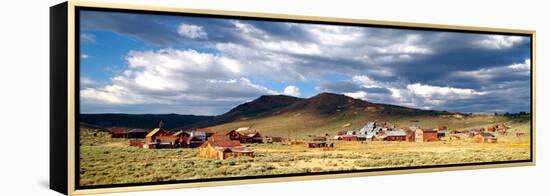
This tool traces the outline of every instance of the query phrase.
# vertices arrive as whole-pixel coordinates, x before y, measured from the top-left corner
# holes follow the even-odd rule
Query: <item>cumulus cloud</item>
[[[456,81],[465,80],[476,81],[476,83],[489,85],[495,83],[506,81],[521,80],[529,80],[531,72],[530,68],[531,64],[530,59],[526,59],[525,61],[496,67],[488,68],[484,68],[476,70],[468,71],[459,71],[453,72],[449,74],[449,78]]]
[[[85,85],[93,85],[98,83],[94,80],[89,78],[90,77],[85,77],[83,76],[81,77],[80,78],[80,84]]]
[[[300,95],[300,91],[298,87],[294,86],[289,86],[285,87],[285,88],[283,92],[284,95],[294,96],[295,97],[299,97]]]
[[[372,102],[395,104],[405,106],[426,109],[436,109],[445,110],[448,104],[458,100],[463,100],[477,98],[487,94],[487,92],[464,88],[459,88],[447,86],[440,86],[418,83],[411,83],[405,80],[385,81],[379,81],[372,79],[368,76],[364,75],[357,75],[352,77],[351,81],[347,82],[341,82],[341,84],[345,84],[355,86],[355,88],[346,88],[342,85],[336,89],[331,89],[331,92],[341,93],[347,96]],[[321,89],[327,89],[326,86]]]
[[[400,43],[395,43],[388,46],[382,47],[377,48],[377,51],[384,54],[405,54],[403,55],[410,54],[428,54],[432,53],[432,51],[429,47],[419,46],[419,45],[422,41],[423,37],[417,34],[409,34],[411,35],[407,35],[405,41]]]
[[[127,67],[112,77],[108,85],[81,90],[84,99],[91,102],[116,104],[125,103],[148,105],[147,109],[164,104],[186,103],[177,108],[194,112],[202,107],[205,113],[216,113],[263,94],[287,94],[295,96],[307,96],[314,90],[341,93],[353,97],[376,102],[435,109],[453,109],[458,111],[489,110],[498,110],[496,103],[506,105],[514,103],[519,108],[530,108],[519,103],[526,98],[506,89],[529,89],[530,63],[530,51],[529,38],[525,36],[491,35],[456,32],[441,32],[369,27],[347,26],[209,18],[90,12],[83,13],[82,29],[87,30],[107,30],[154,45],[163,49],[133,51],[125,55]],[[315,89],[306,89],[301,86],[287,86],[283,92],[277,92],[259,84],[277,83],[284,85],[304,83],[314,84]],[[339,75],[335,79],[328,76]]]
[[[194,25],[192,25],[183,23],[179,25],[178,30],[178,34],[193,39],[199,38],[201,39],[205,39],[207,38],[207,34],[204,30],[202,26]]]
[[[90,56],[86,54],[81,54],[80,57],[82,59],[88,59]]]
[[[484,38],[484,39],[473,42],[476,44],[482,47],[484,47],[490,49],[505,49],[510,48],[517,44],[522,42],[525,41],[525,37],[515,36],[494,35],[489,35]]]
[[[80,41],[83,42],[96,42],[96,38],[95,35],[91,34],[84,33],[80,34]]]
[[[368,92],[362,91],[357,91],[353,92],[348,92],[344,93],[344,95],[357,99],[359,99],[368,100],[367,93]]]
[[[161,49],[153,51],[131,51],[126,58],[128,66],[121,74],[112,77],[110,84],[93,88],[85,88],[80,91],[83,103],[98,104],[110,104],[115,105],[126,104],[168,104],[173,105],[197,104],[201,103],[207,105],[215,103],[226,103],[227,105],[219,108],[218,113],[243,102],[267,94],[277,94],[277,92],[253,83],[248,79],[240,75],[240,64],[232,59],[214,54],[198,52],[194,50]],[[204,114],[204,111],[181,111],[187,113]]]

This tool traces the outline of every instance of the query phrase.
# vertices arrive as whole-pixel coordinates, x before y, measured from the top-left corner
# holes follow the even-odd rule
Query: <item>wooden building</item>
[[[477,128],[473,128],[469,130],[468,133],[469,137],[473,137],[480,134],[484,132],[485,129]]]
[[[412,130],[414,129],[407,129],[406,131],[405,129],[406,137],[406,141],[413,142],[415,141],[415,130],[417,129]]]
[[[267,143],[281,142],[283,141],[282,137],[276,136],[267,136],[264,138],[264,142]]]
[[[231,130],[233,131],[230,131],[224,134],[226,135],[231,139],[229,140],[236,140],[240,141],[242,139],[240,138],[244,136],[235,130]],[[217,133],[219,134],[223,134],[222,132]]]
[[[333,143],[329,143],[328,144],[327,139],[328,138],[319,136],[315,136],[310,138],[305,142],[307,147],[310,148],[331,148],[333,147]]]
[[[248,133],[245,134],[244,137],[242,137],[240,142],[243,143],[262,143],[263,141],[263,139],[260,133],[255,131],[254,132]]]
[[[313,137],[309,140],[313,141],[322,142],[327,141],[327,138],[325,137],[316,136],[318,137]]]
[[[418,128],[420,129],[416,129],[415,134],[415,141],[418,142],[422,142],[437,141],[438,139],[438,133],[436,130],[429,128],[422,129]]]
[[[406,141],[407,137],[407,135],[405,131],[399,130],[397,131],[387,131],[386,134],[385,140],[390,141]]]
[[[481,133],[473,137],[472,140],[475,142],[482,143],[480,142],[487,143],[497,143],[497,137],[494,135],[490,133],[484,132],[485,133]]]
[[[119,127],[112,127],[108,129],[110,134],[111,138],[126,138],[128,137],[127,130],[123,128]]]
[[[155,128],[148,133],[145,138],[147,143],[160,143],[162,142],[161,138],[165,139],[166,137],[171,135],[173,134],[168,131],[160,128]]]
[[[337,139],[344,141],[359,141],[358,137],[354,135],[343,135],[341,136]]]
[[[333,144],[329,144],[326,142],[322,142],[311,141],[307,142],[307,147],[310,148],[324,148],[328,147]]]
[[[437,135],[438,139],[440,139],[446,137],[446,131],[444,130],[439,130],[438,132],[437,130]]]
[[[133,129],[129,130],[127,134],[127,138],[135,138],[133,139],[145,138],[148,133],[148,131],[144,129]]]
[[[262,143],[263,141],[263,139],[260,133],[254,130],[255,131],[242,130],[242,128],[239,129],[241,129],[240,131],[234,130],[227,132],[228,133],[219,132],[216,134],[223,134],[227,135],[230,139],[231,140],[236,140],[241,142],[242,143]]]
[[[240,141],[236,140],[231,140],[227,137],[217,135],[210,138],[204,143],[199,147],[199,156],[206,158],[212,158],[222,160],[232,157],[247,156],[254,157],[254,153],[253,153],[252,149],[245,147],[241,146]]]
[[[164,142],[161,140],[164,139],[166,140],[166,137],[171,135],[174,133],[168,132],[170,131],[164,129],[164,125],[163,121],[160,121],[159,126],[159,127],[152,130],[145,136],[146,143],[160,143]]]

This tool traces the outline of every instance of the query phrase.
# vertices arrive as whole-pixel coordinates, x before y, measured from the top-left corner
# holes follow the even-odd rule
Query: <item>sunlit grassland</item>
[[[497,143],[475,143],[465,135],[461,135],[461,140],[450,140],[446,138],[441,141],[424,143],[376,141],[372,142],[335,142],[335,149],[328,151],[307,148],[303,145],[284,145],[279,143],[269,144],[245,144],[254,149],[256,157],[252,158],[248,157],[231,158],[227,160],[204,159],[198,156],[198,149],[183,148],[173,149],[144,149],[128,146],[128,139],[110,139],[107,133],[100,132],[96,133],[85,129],[81,129],[80,154],[80,185],[95,185],[166,181],[241,176],[248,176],[335,171],[380,168],[402,167],[467,163],[474,163],[517,160],[527,160],[530,156],[529,121],[515,121],[510,123],[512,127],[509,134],[505,136],[499,135]],[[515,131],[526,132],[526,136],[516,137]]]

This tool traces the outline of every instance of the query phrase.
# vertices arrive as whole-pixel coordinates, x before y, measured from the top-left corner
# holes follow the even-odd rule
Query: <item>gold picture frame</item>
[[[55,165],[50,170],[50,187],[54,190],[69,195],[82,195],[106,193],[185,188],[245,184],[327,179],[414,173],[493,168],[524,166],[534,166],[536,162],[536,139],[535,134],[536,104],[536,72],[535,68],[536,62],[536,32],[532,30],[527,30],[496,28],[464,26],[434,24],[399,22],[357,19],[278,14],[245,12],[218,10],[207,10],[132,4],[99,3],[99,2],[72,0],[52,7],[51,28],[52,38],[51,45],[52,87],[51,91],[52,125],[50,132],[51,153],[50,160],[50,165]],[[75,120],[76,112],[74,107],[78,104],[77,95],[77,67],[75,63],[79,57],[74,53],[77,49],[76,40],[76,12],[78,7],[84,7],[106,9],[116,9],[132,11],[199,14],[206,15],[248,17],[263,19],[276,19],[312,22],[324,22],[344,24],[373,25],[379,25],[387,27],[408,27],[425,29],[501,33],[510,33],[526,35],[531,37],[531,136],[531,160],[511,163],[465,165],[448,167],[431,167],[360,172],[332,174],[277,177],[216,181],[180,183],[171,183],[148,185],[113,187],[103,187],[88,189],[78,189],[76,183],[77,174],[75,150],[77,147],[75,131],[78,124]],[[66,48],[66,50],[59,50],[59,48]]]

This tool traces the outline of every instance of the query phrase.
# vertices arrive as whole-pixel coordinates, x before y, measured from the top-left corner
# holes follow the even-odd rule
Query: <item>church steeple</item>
[[[164,122],[161,120],[159,123],[158,127],[161,129],[165,128],[164,127]]]

